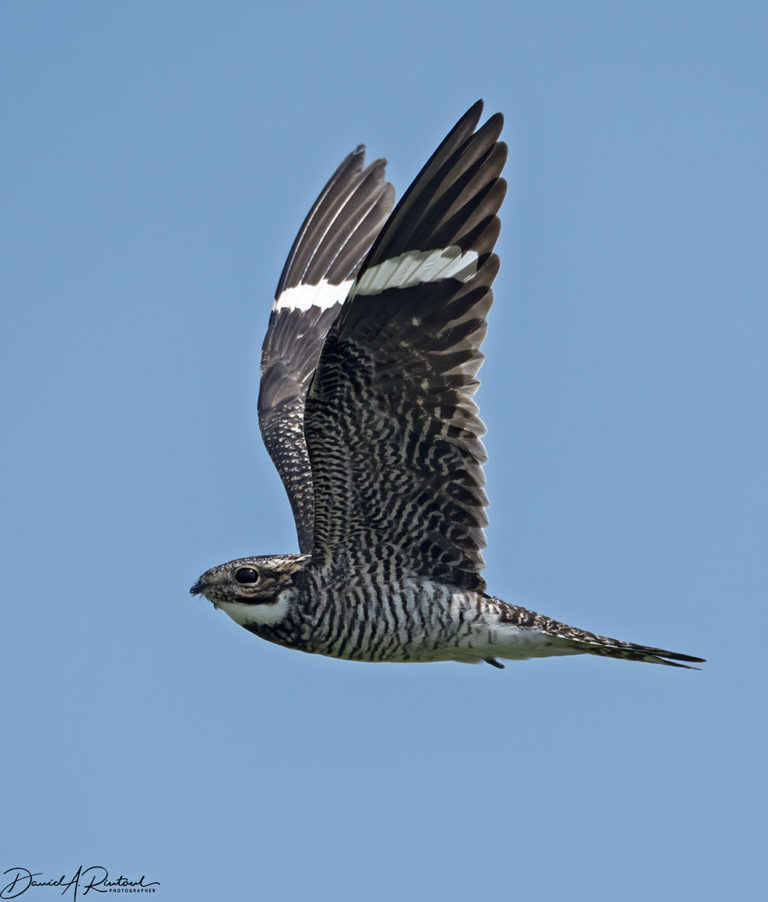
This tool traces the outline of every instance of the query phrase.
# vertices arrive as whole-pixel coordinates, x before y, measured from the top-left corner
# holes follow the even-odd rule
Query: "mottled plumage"
[[[473,398],[498,260],[492,252],[499,233],[498,213],[506,187],[501,175],[507,148],[499,139],[503,118],[497,113],[478,129],[482,103],[475,104],[450,132],[393,211],[393,190],[384,180],[384,160],[363,169],[362,147],[343,162],[315,203],[294,244],[279,283],[263,351],[259,415],[263,438],[285,485],[294,513],[302,554],[244,558],[211,569],[192,587],[253,633],[290,648],[360,661],[485,661],[501,667],[497,659],[587,653],[680,666],[702,659],[598,636],[489,596],[482,576],[485,514],[483,425]]]
[[[301,551],[312,549],[313,508],[312,477],[303,430],[305,398],[327,331],[337,315],[361,264],[394,206],[394,189],[384,179],[385,160],[377,160],[363,170],[364,148],[360,146],[344,160],[316,200],[294,242],[279,281],[262,351],[261,380],[258,408],[262,437],[283,481],[292,506]]]

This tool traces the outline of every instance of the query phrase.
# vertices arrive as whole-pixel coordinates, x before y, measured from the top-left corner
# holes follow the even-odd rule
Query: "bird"
[[[360,662],[484,662],[503,669],[503,660],[586,654],[693,669],[703,658],[604,637],[489,595],[483,576],[486,516],[484,427],[474,397],[499,257],[493,252],[500,230],[499,210],[507,187],[501,175],[508,152],[500,137],[504,118],[497,112],[480,125],[484,103],[478,101],[464,114],[439,145],[396,206],[382,158],[366,166],[362,144],[344,159],[316,200],[297,235],[279,280],[262,351],[258,415],[263,441],[284,484],[294,516],[300,552],[244,557],[208,569],[189,591],[206,598],[252,634],[290,649]]]

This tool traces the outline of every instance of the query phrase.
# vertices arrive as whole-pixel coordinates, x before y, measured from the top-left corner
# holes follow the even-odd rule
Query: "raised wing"
[[[385,159],[376,160],[363,170],[364,147],[360,146],[343,161],[316,200],[294,242],[279,281],[262,352],[260,391],[258,405],[259,423],[265,445],[282,479],[292,507],[301,551],[308,552],[312,549],[313,517],[312,479],[303,428],[306,391],[328,329],[337,315],[359,269],[394,205],[394,188],[384,180]]]
[[[321,566],[393,572],[393,568],[429,576],[468,588],[484,589],[482,576],[486,498],[482,465],[487,458],[480,436],[485,432],[473,396],[479,384],[475,377],[483,358],[479,350],[486,331],[485,318],[493,300],[490,286],[498,268],[498,258],[491,253],[500,229],[497,213],[507,186],[499,176],[506,158],[506,146],[498,141],[503,119],[497,113],[475,132],[482,108],[480,101],[466,113],[433,155],[392,214],[364,264],[350,296],[326,338],[307,399],[305,433],[313,474],[315,498],[314,560]]]

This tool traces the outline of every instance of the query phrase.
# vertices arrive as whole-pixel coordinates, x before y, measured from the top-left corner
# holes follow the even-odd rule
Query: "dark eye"
[[[236,581],[242,584],[256,583],[259,578],[259,573],[253,568],[246,567],[238,569],[235,575]]]

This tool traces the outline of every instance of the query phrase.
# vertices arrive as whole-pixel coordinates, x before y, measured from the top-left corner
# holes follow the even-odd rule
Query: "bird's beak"
[[[198,595],[203,593],[204,589],[203,583],[199,581],[189,589],[191,595]]]

